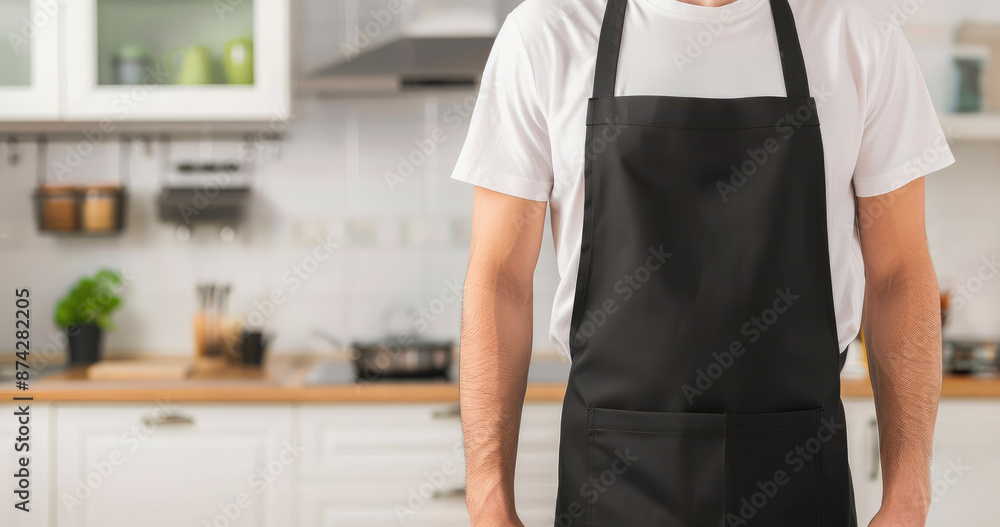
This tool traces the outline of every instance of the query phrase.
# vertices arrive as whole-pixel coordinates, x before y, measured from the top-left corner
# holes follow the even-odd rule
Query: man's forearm
[[[460,398],[466,457],[467,502],[473,525],[516,524],[513,499],[513,481],[519,429],[532,341],[532,300],[530,284],[514,287],[498,284],[496,279],[476,273],[467,277],[464,293],[460,370]],[[523,291],[512,295],[511,290]]]
[[[871,280],[866,296],[865,317],[866,339],[878,420],[883,472],[883,506],[900,509],[911,508],[924,515],[930,504],[930,464],[933,435],[941,388],[941,330],[939,291],[932,267],[929,260],[910,265],[889,276]]]

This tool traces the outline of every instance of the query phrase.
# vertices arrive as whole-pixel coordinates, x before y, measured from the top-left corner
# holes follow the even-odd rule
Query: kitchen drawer
[[[300,493],[300,517],[301,527],[396,527],[403,525],[418,527],[454,527],[470,525],[461,487],[439,487],[429,482],[424,485],[379,487],[320,485],[302,486]],[[520,518],[529,526],[552,525],[554,517],[555,486],[523,486],[514,491]]]
[[[288,525],[294,503],[292,494],[295,466],[301,452],[292,439],[292,411],[290,406],[252,405],[175,405],[168,403],[151,404],[65,405],[56,406],[57,500],[56,524],[62,527],[164,527],[213,525],[218,522],[233,526],[278,527]],[[243,493],[249,500],[238,498]]]
[[[448,464],[458,467],[460,472],[463,465],[461,425],[458,413],[451,404],[404,404],[400,405],[311,405],[299,407],[300,437],[304,448],[301,472],[302,476],[323,476],[325,483],[362,484],[376,484],[401,478],[410,480],[422,478],[425,472],[438,470]]]
[[[300,436],[303,446],[302,475],[324,477],[324,483],[377,484],[389,478],[421,478],[426,471],[438,470],[445,462],[463,466],[463,448],[460,416],[457,404],[437,404],[363,405],[307,405],[299,408]],[[558,449],[560,408],[558,404],[527,404],[523,410],[518,459],[524,457],[523,472],[525,477],[537,476],[548,479],[555,474],[555,454]]]
[[[464,456],[459,415],[455,404],[404,404],[400,405],[308,405],[299,408],[301,440],[305,449],[301,469],[303,487],[299,496],[301,526],[398,526],[402,517],[404,525],[445,527],[469,525],[464,500]],[[559,404],[527,404],[523,410],[515,482],[515,490],[519,513],[527,525],[549,525],[553,524],[556,490],[560,408]],[[411,514],[406,513],[411,498],[421,501]]]

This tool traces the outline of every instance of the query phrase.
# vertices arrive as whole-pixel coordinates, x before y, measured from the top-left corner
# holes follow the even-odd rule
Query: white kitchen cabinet
[[[292,496],[296,464],[302,452],[293,439],[292,410],[289,406],[179,405],[152,403],[124,405],[61,405],[55,410],[58,432],[56,442],[57,467],[56,524],[62,527],[167,527],[215,525],[269,527],[284,527],[293,524]]]
[[[300,408],[301,437],[304,449],[301,474],[304,478],[312,476],[322,477],[325,483],[349,486],[380,485],[388,483],[417,485],[423,482],[425,472],[446,469],[454,474],[445,483],[461,482],[461,470],[451,470],[448,465],[463,466],[461,426],[456,404],[441,404],[351,405],[308,405]]]
[[[933,499],[927,527],[993,527],[998,525],[996,501],[1000,495],[1000,401],[947,400],[941,402],[936,429],[932,470],[932,483]]]
[[[290,113],[290,0],[75,0],[65,3],[65,120],[75,121],[264,121],[279,125]],[[252,37],[253,79],[251,84],[230,84],[226,74],[223,57],[228,42]],[[122,74],[125,69],[114,66],[120,56],[139,57],[128,62],[146,73]],[[248,57],[247,46],[242,46],[239,56]],[[204,50],[193,50],[191,46],[203,46]]]
[[[936,426],[932,470],[932,502],[927,527],[991,527],[997,524],[993,504],[1000,490],[1000,401],[949,399],[941,402]],[[882,495],[882,481],[876,448],[878,444],[874,402],[869,398],[845,399],[848,421],[852,474],[854,481],[858,509],[859,525],[866,526],[878,511]]]
[[[21,121],[53,120],[59,118],[59,88],[60,76],[59,45],[59,29],[64,3],[56,0],[0,0],[0,32],[3,36],[3,43],[0,47],[0,120]]]
[[[528,526],[545,526],[554,524],[558,477],[558,450],[562,407],[561,403],[528,403],[524,408],[520,431],[515,479],[515,497],[518,513],[523,523]]]
[[[30,409],[28,452],[15,451],[14,447],[20,426],[14,413],[18,410],[18,406],[10,404],[0,405],[0,471],[5,479],[9,478],[21,469],[19,459],[24,455],[29,458],[29,494],[28,513],[14,508],[14,504],[23,500],[14,496],[12,488],[3,492],[0,501],[0,525],[14,527],[46,527],[50,525],[51,514],[54,509],[51,497],[51,471],[52,450],[51,446],[52,428],[51,410],[49,405],[29,402]]]
[[[464,493],[458,490],[424,491],[419,487],[405,486],[361,487],[322,485],[303,485],[300,490],[301,508],[300,519],[302,527],[396,527],[400,525],[420,527],[454,527],[470,525],[465,503]],[[554,485],[551,491],[523,485],[515,485],[515,495],[519,516],[525,525],[533,527],[553,524],[555,503]]]
[[[404,525],[446,527],[470,525],[465,508],[464,461],[460,416],[456,404],[404,404],[400,405],[311,405],[300,408],[300,430],[304,451],[302,460],[300,500],[300,519],[302,527],[372,527]],[[527,525],[553,524],[554,515],[559,417],[559,404],[527,404],[523,413],[516,477],[516,498],[520,515]]]
[[[851,398],[843,400],[847,418],[849,459],[854,487],[859,526],[866,526],[878,511],[881,503],[882,489],[882,481],[879,452],[878,433],[874,400],[870,398]]]

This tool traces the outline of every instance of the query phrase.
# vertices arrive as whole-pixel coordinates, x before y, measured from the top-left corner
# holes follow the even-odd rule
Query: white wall
[[[7,164],[8,146],[0,144],[0,235],[0,272],[4,284],[32,286],[35,296],[34,335],[58,335],[49,320],[55,301],[80,275],[104,266],[123,268],[132,278],[125,290],[126,307],[114,318],[119,326],[107,342],[112,351],[170,354],[190,352],[192,339],[191,320],[196,307],[195,283],[212,280],[234,284],[233,312],[248,314],[256,301],[280,288],[289,299],[266,318],[266,327],[278,337],[274,348],[280,352],[321,351],[326,347],[308,333],[318,327],[345,339],[377,337],[385,308],[396,303],[444,311],[430,322],[425,336],[457,338],[460,304],[442,290],[464,278],[471,209],[471,188],[448,178],[466,133],[467,111],[453,107],[471,102],[467,93],[442,96],[411,95],[403,98],[299,100],[295,119],[281,143],[263,144],[250,215],[234,243],[223,245],[213,233],[197,231],[191,242],[176,241],[172,226],[157,221],[153,204],[161,182],[159,145],[137,145],[131,162],[129,228],[122,237],[106,239],[59,239],[36,234],[30,196],[35,184],[35,147],[22,139],[19,164]],[[1000,254],[1000,176],[1000,151],[995,143],[960,143],[953,146],[959,163],[928,179],[928,229],[934,260],[945,285],[966,287],[968,297],[946,330],[950,336],[994,338],[1000,333],[1000,280],[978,280],[984,261]],[[885,0],[913,13],[903,21],[909,32],[926,35],[928,25],[952,26],[966,18],[1000,20],[1000,8],[995,1]],[[535,305],[536,348],[551,348],[547,335],[551,298],[557,281],[551,239],[548,233],[537,275]],[[317,235],[327,235],[343,244],[332,259],[320,265],[303,287],[295,291],[281,277],[313,252]],[[392,190],[384,178],[437,127],[447,138],[412,176]],[[117,145],[101,144],[65,177],[69,180],[115,179]],[[237,144],[173,141],[171,158],[225,155]],[[300,57],[320,57],[330,42],[307,38],[323,27],[300,22],[305,31]],[[66,161],[69,144],[50,144],[50,161]],[[12,303],[0,298],[0,320],[12,320]],[[0,338],[11,343],[9,325],[1,325]],[[316,14],[305,10],[300,17],[307,23]],[[455,127],[445,114],[463,116]]]
[[[123,269],[131,277],[124,291],[125,306],[114,318],[119,328],[107,340],[112,353],[188,354],[193,338],[191,322],[196,306],[195,283],[209,281],[232,282],[234,313],[246,315],[256,310],[253,303],[280,289],[288,299],[266,318],[266,328],[277,336],[274,348],[280,352],[323,351],[327,346],[309,334],[316,327],[345,339],[379,337],[387,307],[397,305],[428,310],[426,337],[458,338],[460,303],[448,290],[461,287],[467,262],[472,188],[448,178],[466,134],[469,94],[361,100],[302,100],[296,107],[297,116],[282,142],[262,144],[249,214],[234,243],[221,243],[215,229],[195,229],[193,239],[182,243],[174,236],[174,226],[158,222],[154,205],[163,177],[159,168],[163,154],[159,143],[134,144],[131,168],[128,228],[122,236],[111,238],[57,238],[36,234],[30,197],[36,181],[34,145],[22,141],[18,166],[0,162],[0,231],[9,235],[0,241],[0,265],[4,283],[33,287],[36,349],[44,344],[40,336],[56,332],[50,320],[55,302],[79,276],[105,266]],[[538,347],[550,347],[546,331],[556,273],[550,235],[539,269],[536,318]],[[115,180],[117,144],[102,144],[62,181]],[[438,128],[446,138],[411,175],[391,188],[385,174],[399,172],[400,159],[418,151],[418,143]],[[295,265],[301,266],[319,245],[317,238],[328,238],[342,244],[331,259],[320,264],[298,290],[284,278]],[[228,158],[235,144],[173,140],[169,148],[172,161],[200,156]],[[49,162],[67,162],[75,143],[50,143]],[[1,302],[0,317],[12,316],[12,302]]]
[[[400,99],[302,101],[297,108],[299,116],[282,142],[265,146],[248,220],[235,243],[220,243],[214,231],[198,231],[188,243],[175,240],[172,226],[158,222],[153,208],[160,183],[158,144],[147,153],[140,144],[134,146],[128,231],[118,238],[67,239],[36,234],[30,197],[35,181],[33,144],[21,144],[21,163],[11,167],[0,157],[0,230],[0,267],[4,283],[33,287],[37,338],[55,331],[49,319],[56,299],[81,275],[103,266],[123,268],[132,278],[125,290],[126,306],[115,318],[119,328],[109,337],[109,348],[122,352],[187,353],[192,342],[191,321],[196,305],[195,283],[212,280],[234,283],[234,312],[248,314],[255,301],[280,288],[289,299],[267,318],[266,327],[277,335],[277,351],[322,351],[325,345],[309,335],[312,328],[321,328],[347,339],[376,337],[385,307],[395,304],[445,310],[429,323],[428,337],[457,337],[460,305],[441,291],[464,280],[472,189],[448,178],[465,135],[465,125],[452,129],[439,115],[466,100],[464,94],[445,97],[412,96]],[[1000,330],[1000,280],[976,280],[984,261],[1000,254],[1000,150],[992,143],[956,143],[953,147],[959,163],[928,178],[928,232],[937,269],[945,284],[966,286],[969,300],[954,314],[948,331],[952,336],[995,338]],[[548,235],[537,275],[535,310],[536,347],[550,348],[547,331],[552,294],[557,281],[551,239]],[[445,132],[446,140],[416,173],[391,190],[384,177],[437,125]],[[332,259],[322,264],[297,291],[282,276],[314,252],[315,238],[326,234],[343,244]],[[103,145],[66,179],[114,178],[116,144]],[[65,159],[67,144],[50,144],[50,160]],[[12,303],[0,301],[0,316],[11,317]],[[176,157],[186,145],[176,142],[170,148]]]

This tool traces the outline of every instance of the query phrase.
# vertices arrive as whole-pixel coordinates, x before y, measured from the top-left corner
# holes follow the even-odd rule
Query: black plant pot
[[[93,364],[100,360],[102,353],[102,343],[103,331],[99,326],[91,324],[83,324],[69,326],[66,331],[68,339],[69,349],[69,363],[73,365],[88,364]]]

